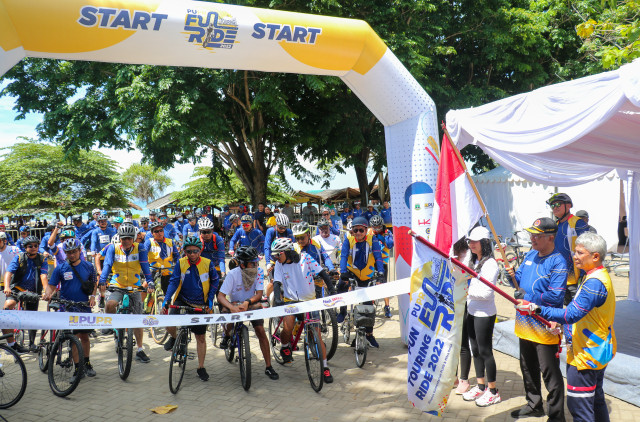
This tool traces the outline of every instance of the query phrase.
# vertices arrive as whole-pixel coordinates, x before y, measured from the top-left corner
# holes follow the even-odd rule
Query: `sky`
[[[20,137],[25,137],[37,139],[36,127],[42,120],[42,115],[33,113],[29,114],[22,120],[15,120],[17,113],[13,109],[15,102],[14,97],[4,96],[0,98],[0,148],[5,148],[21,141]],[[179,164],[167,171],[173,183],[163,194],[182,189],[183,185],[191,180],[191,175],[196,165],[192,164]],[[123,171],[134,163],[140,163],[143,155],[137,150],[125,153],[121,150],[117,150],[105,148],[94,148],[116,161]],[[357,187],[357,180],[352,167],[344,175],[338,174],[332,182],[330,188],[335,189],[350,187]],[[287,179],[293,189],[305,191],[321,188],[320,184],[316,185],[306,184],[292,176]],[[301,159],[301,163],[307,168],[313,168],[315,164]],[[0,84],[1,89],[7,84]]]

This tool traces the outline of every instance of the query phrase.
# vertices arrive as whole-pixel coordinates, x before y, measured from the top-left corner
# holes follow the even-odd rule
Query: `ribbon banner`
[[[408,398],[413,405],[427,413],[440,416],[444,412],[456,374],[461,343],[462,323],[467,293],[467,276],[458,268],[452,265],[450,261],[420,242],[414,242],[414,271],[411,278],[411,298],[408,353]]]
[[[408,293],[409,289],[409,278],[404,279],[350,292],[308,301],[289,304],[283,306],[230,314],[149,315],[59,312],[0,311],[0,329],[32,329],[55,330],[81,329],[129,328],[175,326],[184,326],[229,323],[277,317],[307,312],[316,311],[365,302]]]

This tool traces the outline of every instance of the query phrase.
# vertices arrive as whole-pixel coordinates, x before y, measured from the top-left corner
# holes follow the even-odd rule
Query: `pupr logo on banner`
[[[188,42],[200,45],[207,49],[231,49],[235,42],[238,32],[238,24],[236,18],[227,13],[226,15],[213,11],[208,11],[204,13],[189,9],[185,19],[185,31],[189,33]]]
[[[74,326],[86,326],[91,325],[108,326],[112,326],[112,317],[106,317],[86,315],[69,315],[69,325]]]

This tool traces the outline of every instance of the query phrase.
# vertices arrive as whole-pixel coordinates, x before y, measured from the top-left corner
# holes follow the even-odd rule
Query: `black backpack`
[[[17,271],[13,275],[11,279],[11,288],[15,287],[14,281],[16,278],[21,279],[26,275],[28,267],[28,261],[27,254],[22,251],[19,255],[19,265]],[[43,286],[40,277],[40,271],[42,266],[46,263],[43,254],[38,253],[34,261],[36,269],[36,293],[41,294]]]

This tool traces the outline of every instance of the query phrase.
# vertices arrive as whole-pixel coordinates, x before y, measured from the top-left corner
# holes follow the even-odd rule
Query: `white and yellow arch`
[[[0,0],[0,76],[26,56],[59,59],[255,70],[260,71],[298,73],[339,76],[385,126],[394,227],[410,227],[424,234],[429,227],[437,172],[437,142],[436,111],[433,101],[371,28],[363,21],[192,1],[160,0],[68,0],[62,1],[40,0]],[[396,230],[397,275],[404,277],[410,274],[411,243],[401,235],[406,229]]]

